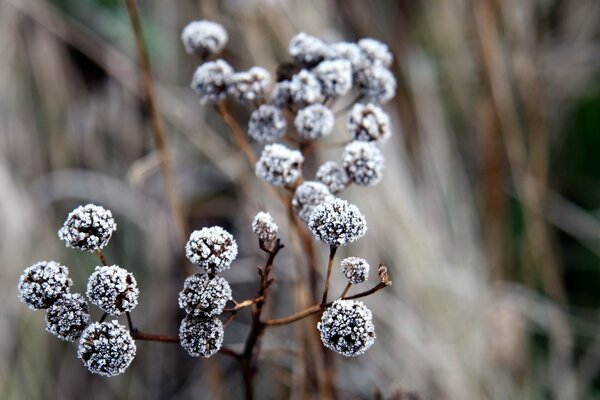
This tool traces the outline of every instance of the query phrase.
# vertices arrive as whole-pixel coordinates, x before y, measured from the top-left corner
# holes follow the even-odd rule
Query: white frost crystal
[[[370,267],[368,263],[364,258],[356,257],[348,257],[341,260],[341,265],[342,271],[345,277],[353,284],[359,284],[365,282],[368,278],[369,271]]]
[[[373,143],[369,142],[353,141],[345,147],[342,157],[343,161],[342,164],[351,180],[355,183],[361,186],[375,185],[381,180],[383,173],[383,157],[379,149]]]
[[[80,339],[78,350],[78,356],[83,362],[90,372],[109,377],[115,376],[124,372],[134,358],[136,353],[136,345],[128,329],[114,320],[109,322],[96,322],[89,325],[83,333]]]
[[[264,147],[260,158],[256,164],[256,175],[260,178],[270,183],[275,186],[291,186],[297,179],[301,177],[301,169],[304,158],[300,152],[296,150],[292,150],[281,144],[271,144]]]
[[[294,121],[297,132],[302,138],[309,140],[313,140],[330,134],[333,128],[335,119],[332,111],[327,107],[318,103],[310,105],[299,110]]]
[[[321,85],[319,81],[314,74],[305,69],[303,69],[292,77],[289,88],[292,100],[296,105],[303,106],[322,101],[323,95]]]
[[[335,60],[329,60],[323,61],[316,66],[312,71],[321,84],[323,95],[332,97],[345,95],[351,90],[353,82],[352,79],[352,65],[349,60],[340,59]]]
[[[228,85],[228,94],[235,99],[244,103],[250,103],[262,99],[271,80],[270,74],[265,68],[254,66],[247,71],[237,72],[231,75]]]
[[[308,225],[313,234],[320,240],[328,244],[336,246],[343,246],[360,239],[367,232],[367,225],[365,217],[355,205],[351,204],[344,200],[337,198],[333,200],[316,206],[309,219]]]
[[[311,181],[306,181],[297,187],[292,200],[292,206],[297,215],[305,222],[308,222],[311,214],[316,206],[322,203],[333,200],[334,196],[330,192],[326,185],[319,182]]]
[[[192,232],[186,245],[186,257],[194,264],[205,269],[207,273],[212,274],[217,273],[229,268],[232,262],[236,259],[238,252],[237,244],[232,235],[221,227],[217,226],[203,228]]]
[[[381,64],[375,64],[375,65],[367,67],[358,72],[357,77],[357,81],[359,85],[359,90],[361,94],[371,101],[383,104],[390,100],[394,97],[396,90],[396,81],[391,71]]]
[[[388,138],[391,134],[391,126],[389,116],[385,113],[381,107],[373,103],[364,104],[356,103],[348,114],[347,127],[352,136],[353,140],[364,141],[382,141]]]
[[[91,319],[88,306],[83,296],[77,293],[67,293],[49,307],[46,313],[46,330],[61,339],[67,341],[73,341],[81,336],[86,327],[91,323]]]
[[[206,274],[196,274],[185,279],[184,287],[179,294],[178,301],[180,309],[184,309],[187,314],[195,316],[210,315],[217,315],[222,313],[228,300],[232,300],[232,292],[229,283],[223,277],[217,276],[212,277]]]
[[[228,39],[228,35],[223,26],[215,22],[204,20],[193,21],[184,27],[181,34],[181,39],[187,53],[191,55],[195,54],[203,58],[209,55],[218,53],[223,50],[227,43]]]
[[[327,46],[325,42],[319,38],[307,34],[302,32],[294,36],[291,40],[288,47],[289,53],[298,64],[309,66],[316,65],[322,60],[323,60],[327,52]]]
[[[358,46],[362,51],[366,58],[371,64],[380,63],[387,68],[391,65],[393,58],[391,53],[387,45],[377,40],[370,38],[365,38],[358,41]]]
[[[202,356],[207,358],[213,355],[219,351],[222,345],[224,334],[223,324],[217,317],[196,317],[188,315],[182,321],[180,327],[179,334],[181,345],[191,356],[195,357]]]
[[[110,266],[97,266],[94,273],[89,278],[87,288],[87,294],[89,301],[110,315],[118,315],[133,310],[137,305],[138,301],[139,291],[135,277],[127,270],[116,265]]]
[[[259,108],[252,112],[248,125],[248,134],[260,143],[271,143],[282,137],[285,133],[286,129],[286,121],[279,109],[274,106],[263,104]]]
[[[84,206],[80,206],[71,212],[68,216],[62,227],[58,232],[58,236],[60,240],[64,241],[66,246],[88,252],[93,252],[103,248],[107,245],[112,233],[116,230],[117,226],[110,211],[93,204],[88,204]]]
[[[348,42],[339,42],[328,45],[328,49],[326,59],[333,60],[343,59],[349,61],[351,64],[353,74],[355,73],[364,67],[368,61],[360,48],[357,44]]]
[[[25,269],[19,280],[18,288],[20,301],[26,304],[32,309],[43,309],[47,308],[69,291],[69,289],[73,282],[68,275],[68,268],[54,261],[41,261]]]
[[[329,189],[332,194],[336,194],[340,192],[346,188],[349,183],[349,178],[345,170],[337,163],[333,161],[327,161],[321,165],[317,171],[316,176],[316,180],[326,185]]]
[[[376,338],[374,326],[372,319],[372,313],[361,301],[345,300],[337,300],[328,308],[324,311],[320,321],[317,325],[317,329],[320,331],[322,343],[328,348],[338,353],[348,357],[352,357],[360,355],[366,352],[373,344]]]
[[[277,238],[278,227],[269,213],[265,212],[259,212],[255,217],[252,223],[252,229],[254,233],[258,236],[259,240],[266,242],[271,242]]]
[[[197,68],[193,75],[192,81],[190,86],[199,94],[201,104],[212,102],[216,103],[226,98],[229,81],[234,72],[233,68],[224,60],[219,59],[214,61],[204,63]]]

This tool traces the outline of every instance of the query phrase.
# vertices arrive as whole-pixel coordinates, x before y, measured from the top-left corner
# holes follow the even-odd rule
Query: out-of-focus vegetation
[[[261,258],[250,232],[251,216],[266,207],[289,235],[285,212],[263,189],[212,108],[200,106],[188,86],[196,61],[184,54],[178,35],[190,19],[212,19],[225,24],[231,39],[224,55],[237,70],[259,64],[271,70],[286,59],[287,41],[300,30],[334,41],[373,37],[388,43],[395,57],[393,71],[398,80],[397,96],[387,107],[396,130],[386,148],[386,174],[380,186],[344,194],[366,213],[370,229],[365,239],[343,251],[348,255],[359,255],[388,265],[395,286],[365,301],[375,312],[378,341],[363,358],[335,359],[341,398],[394,397],[413,390],[425,399],[600,399],[600,31],[600,3],[594,0],[304,1],[271,0],[179,1],[139,1],[161,109],[190,227],[219,223],[236,234],[242,256],[227,274],[237,299],[253,295],[256,285],[255,266]],[[43,312],[31,313],[17,301],[16,284],[22,269],[40,259],[55,259],[69,266],[79,292],[96,261],[95,256],[66,250],[55,235],[68,211],[83,202],[99,202],[114,212],[120,227],[107,249],[107,258],[134,272],[141,287],[140,305],[133,315],[139,325],[156,332],[175,333],[181,316],[175,300],[184,279],[178,268],[184,251],[176,246],[148,118],[140,96],[133,38],[124,3],[118,0],[0,0],[0,252],[3,266],[0,273],[0,394],[7,399],[78,398],[239,398],[242,394],[236,363],[218,356],[207,361],[193,359],[176,346],[141,342],[135,361],[125,375],[110,379],[90,375],[77,359],[74,345],[62,343],[43,331]],[[295,339],[306,324],[268,332],[256,388],[260,398],[304,397],[312,375],[295,355],[312,350]],[[290,299],[295,279],[302,278],[291,252],[282,252],[271,315],[285,315],[296,310],[298,299]],[[239,346],[249,320],[242,314],[227,331],[226,344]],[[309,170],[325,159],[338,158],[339,149],[329,149],[308,162]],[[338,119],[334,138],[345,139],[344,119]],[[326,261],[325,248],[320,248],[320,259]],[[239,121],[248,117],[237,109]]]

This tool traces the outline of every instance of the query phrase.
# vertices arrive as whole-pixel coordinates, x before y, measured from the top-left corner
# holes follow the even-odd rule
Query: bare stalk
[[[102,250],[101,249],[97,249],[99,250],[96,250],[96,254],[97,254],[101,261],[104,266],[108,265],[107,261],[104,255]]]
[[[330,251],[328,264],[326,277],[325,284],[322,297],[321,305],[323,305],[327,302],[327,298],[330,280],[331,273],[334,259],[338,246],[334,245],[330,245]]]
[[[345,298],[343,297],[347,294],[350,289],[352,285],[352,283],[350,282],[348,282],[340,297],[341,298]]]

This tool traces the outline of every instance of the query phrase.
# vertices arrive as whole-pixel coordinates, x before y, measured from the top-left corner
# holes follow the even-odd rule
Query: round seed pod
[[[124,372],[134,358],[136,353],[136,345],[127,328],[115,321],[101,323],[97,322],[91,324],[86,328],[81,336],[78,349],[78,356],[83,362],[90,372],[104,376],[110,377],[118,375]]]
[[[64,241],[66,246],[72,248],[87,252],[94,252],[103,248],[107,245],[113,233],[117,227],[110,211],[93,204],[86,204],[88,205],[78,207],[69,214],[61,229],[57,232],[60,240]]]
[[[341,260],[341,265],[342,271],[345,277],[353,284],[359,284],[365,282],[368,278],[369,271],[370,267],[368,263],[364,258],[356,257],[348,257]]]
[[[273,88],[270,97],[272,104],[279,108],[289,108],[293,103],[291,91],[291,83],[289,80],[285,80],[276,83]]]
[[[237,72],[232,75],[228,84],[228,94],[233,98],[242,103],[250,103],[262,99],[271,80],[271,75],[265,68],[254,66],[247,71]]]
[[[374,64],[379,63],[388,68],[392,64],[393,57],[387,45],[377,40],[370,38],[365,38],[358,41],[358,46],[361,50],[364,56],[370,64]]]
[[[54,261],[41,261],[25,269],[20,278],[18,286],[19,300],[27,305],[32,309],[44,309],[49,307],[61,297],[68,292],[73,282],[68,276],[68,268]]]
[[[343,59],[349,61],[351,64],[353,74],[354,74],[368,64],[368,61],[360,48],[357,44],[348,42],[338,42],[329,45],[327,51],[326,60],[332,60]]]
[[[215,22],[204,20],[190,22],[181,32],[181,39],[187,53],[191,55],[197,55],[204,59],[208,56],[214,54],[221,52],[225,47],[228,41],[228,36],[227,32],[222,25]]]
[[[322,203],[315,208],[310,216],[308,225],[312,233],[320,240],[328,244],[336,246],[344,246],[361,238],[367,232],[367,225],[365,217],[356,206],[351,204],[344,200],[335,197],[332,201]]]
[[[269,213],[265,212],[259,212],[255,217],[252,223],[252,229],[254,233],[258,236],[259,240],[266,242],[270,242],[274,241],[277,237],[278,227]]]
[[[315,207],[320,204],[334,199],[334,197],[325,185],[319,182],[311,181],[306,181],[297,187],[292,200],[292,207],[301,220],[307,223]]]
[[[375,141],[385,141],[391,134],[391,126],[389,116],[385,113],[381,107],[373,103],[364,104],[356,103],[348,114],[347,127],[352,136],[353,140],[364,141],[368,142]]]
[[[186,257],[194,264],[205,269],[207,273],[212,274],[218,273],[226,269],[230,268],[231,263],[236,259],[238,252],[237,244],[232,235],[221,227],[217,226],[213,226],[200,229],[192,232],[186,245]]]
[[[394,97],[396,90],[396,80],[391,71],[381,64],[378,63],[365,68],[358,72],[356,79],[357,80],[360,93],[366,98],[373,102],[384,104]]]
[[[217,317],[208,317],[204,316],[196,317],[189,315],[182,320],[180,327],[179,334],[181,345],[191,356],[196,357],[202,356],[207,358],[218,352],[222,346],[224,334],[224,330],[222,322]]]
[[[376,338],[374,327],[372,320],[372,313],[361,301],[345,300],[337,300],[332,305],[324,311],[320,321],[317,325],[324,346],[334,351],[347,357],[354,357],[362,354],[372,346]]]
[[[264,147],[260,159],[257,161],[255,171],[257,176],[275,186],[291,186],[301,177],[302,171],[302,165],[304,158],[300,151],[292,150],[281,144],[271,144]]]
[[[348,175],[353,182],[361,186],[375,185],[382,179],[384,163],[383,157],[379,149],[372,143],[368,142],[354,141],[345,147],[342,157],[342,164]]]
[[[295,62],[301,65],[308,66],[316,65],[324,59],[327,52],[327,46],[325,42],[319,38],[307,34],[303,32],[300,32],[291,39],[288,49]]]
[[[346,188],[350,181],[346,172],[338,163],[331,161],[327,161],[320,166],[316,174],[316,180],[326,185],[332,194],[337,194]]]
[[[228,84],[234,72],[233,68],[224,60],[218,59],[218,60],[207,62],[199,66],[194,73],[191,84],[191,88],[195,90],[199,96],[201,104],[212,103],[216,103],[225,99],[227,94]]]
[[[323,101],[323,95],[321,85],[319,81],[314,74],[305,69],[303,69],[292,77],[289,87],[291,98],[293,103],[301,107],[311,104]]]
[[[299,135],[305,139],[310,140],[314,140],[330,134],[334,126],[335,118],[332,111],[327,107],[319,103],[307,106],[301,109],[296,116],[294,121],[296,129]]]
[[[196,274],[187,278],[184,283],[184,288],[180,291],[178,299],[179,307],[185,310],[186,313],[193,316],[205,316],[221,314],[227,302],[232,299],[232,292],[229,284],[226,279],[219,276],[212,276],[205,274]]]
[[[321,85],[323,95],[333,97],[342,96],[348,93],[352,88],[353,83],[352,76],[352,65],[349,60],[340,59],[335,60],[325,60],[318,64],[312,71],[319,81]]]
[[[275,141],[282,137],[285,133],[286,127],[286,121],[279,109],[274,106],[264,104],[251,113],[248,128],[248,134],[260,143],[270,143]]]
[[[90,302],[98,307],[110,315],[118,315],[132,310],[137,306],[139,293],[136,280],[132,273],[116,265],[110,266],[97,266],[94,273],[89,278],[87,288],[87,296]]]
[[[67,341],[73,341],[80,337],[85,328],[91,323],[91,319],[88,306],[83,296],[77,293],[66,293],[48,308],[46,314],[46,330],[61,339]]]

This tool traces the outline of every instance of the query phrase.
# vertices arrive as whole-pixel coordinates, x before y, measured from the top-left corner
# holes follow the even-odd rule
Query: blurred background
[[[236,300],[253,296],[258,285],[255,267],[264,261],[249,227],[255,213],[266,209],[277,219],[286,248],[277,259],[270,316],[284,316],[297,310],[302,301],[293,289],[304,276],[302,254],[294,245],[285,211],[258,180],[212,107],[200,106],[188,83],[198,62],[184,53],[178,34],[191,19],[212,19],[225,25],[231,39],[223,56],[238,70],[260,65],[272,71],[287,59],[287,42],[300,30],[332,41],[373,37],[388,44],[395,58],[392,70],[398,81],[397,97],[385,106],[392,117],[394,135],[384,148],[387,170],[379,186],[345,191],[341,196],[358,205],[368,218],[367,236],[340,253],[387,264],[394,285],[364,300],[374,313],[378,341],[364,356],[350,359],[335,355],[339,398],[450,399],[600,399],[600,2],[593,0],[304,1],[274,0],[176,1],[144,0],[138,2],[156,84],[157,96],[188,224],[192,229],[219,223],[234,234],[240,246],[240,257],[224,275],[231,282]],[[17,300],[16,284],[23,269],[39,260],[52,259],[69,266],[77,291],[84,291],[86,279],[98,262],[95,256],[66,249],[55,235],[70,210],[81,204],[98,203],[113,211],[119,227],[106,250],[107,259],[134,272],[141,287],[140,304],[132,315],[137,326],[153,333],[176,334],[182,316],[175,300],[184,280],[183,252],[169,211],[149,118],[142,99],[133,36],[123,0],[0,0],[0,293],[0,394],[3,399],[138,399],[240,398],[243,394],[236,362],[219,354],[208,360],[194,360],[176,345],[139,342],[137,357],[125,375],[109,379],[90,375],[77,358],[75,344],[61,342],[44,331],[44,313],[30,311]],[[314,351],[299,339],[310,323],[270,329],[265,336],[256,385],[259,398],[311,398],[311,371],[298,354]],[[232,348],[240,347],[249,324],[247,310],[228,326],[224,342]],[[330,148],[315,153],[305,166],[308,177],[323,160],[338,159],[340,149]],[[344,116],[337,120],[333,139],[346,140]],[[337,269],[333,277],[333,293],[340,293],[345,283]],[[236,106],[235,117],[244,126],[249,112]],[[327,246],[315,243],[324,269]],[[252,143],[256,155],[262,146]]]

